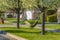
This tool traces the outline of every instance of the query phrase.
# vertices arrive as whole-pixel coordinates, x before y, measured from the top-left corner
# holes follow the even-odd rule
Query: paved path
[[[9,40],[9,39],[1,35],[0,36],[0,40]]]
[[[5,32],[5,35],[3,30],[1,33],[0,31],[0,40],[27,40],[27,39],[20,37],[16,36],[12,34],[8,33]]]
[[[11,24],[0,24],[0,27],[17,27],[17,24],[15,23]],[[42,24],[38,24],[37,23],[36,28],[41,28]],[[20,24],[20,26],[22,26],[26,27],[28,25],[24,25]],[[48,30],[53,30],[55,29],[45,28]],[[46,24],[46,26],[49,25],[56,25],[54,24]]]
[[[13,24],[0,24],[0,27],[16,27],[18,25],[15,23],[11,23]],[[20,26],[27,26],[25,25],[21,25],[20,23]]]
[[[11,23],[13,24],[0,24],[0,27],[16,27],[18,25],[15,23]],[[38,24],[35,26],[39,27],[43,25],[42,24]],[[48,25],[56,25],[54,24],[45,24]],[[25,25],[19,24],[21,25],[19,26],[27,26]]]
[[[17,40],[12,38],[10,37],[5,36],[7,35],[0,34],[0,40]]]

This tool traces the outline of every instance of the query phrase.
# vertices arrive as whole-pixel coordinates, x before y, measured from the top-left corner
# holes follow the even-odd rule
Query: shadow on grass
[[[46,33],[49,34],[56,35],[60,35],[60,30],[56,29],[57,30],[47,30]]]
[[[14,33],[27,33],[38,34],[42,32],[33,32],[29,31],[17,30],[5,30],[5,32]]]
[[[37,32],[39,31],[34,32],[33,30],[32,32],[30,31],[18,30],[5,30],[6,33],[5,34],[8,32],[11,33],[22,33],[33,34],[41,34],[41,31]],[[53,35],[60,35],[60,32],[57,32],[45,31],[45,35],[50,35],[48,34]]]
[[[5,30],[5,32],[14,33],[23,33],[34,34],[41,34],[41,31],[37,32],[36,30],[36,32],[32,31],[34,32],[29,31],[25,31],[19,30]],[[56,32],[46,31],[45,34],[47,35],[51,34],[49,35],[60,35],[60,32]]]
[[[28,33],[31,34],[29,33],[36,34],[41,34],[41,30],[36,29],[24,28],[17,29],[15,28],[6,28],[8,29],[3,31],[7,32],[12,33]],[[55,35],[60,35],[60,29],[55,29],[57,30],[46,30],[45,34],[46,33],[47,36],[48,34]]]

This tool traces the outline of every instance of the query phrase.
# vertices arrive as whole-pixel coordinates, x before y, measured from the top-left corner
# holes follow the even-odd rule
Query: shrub
[[[38,24],[41,24],[42,23],[41,18],[39,21],[38,19]]]
[[[40,17],[38,21],[38,24],[41,24],[42,22],[42,14],[41,12]],[[27,21],[31,24],[34,24],[37,20],[38,19],[34,20],[29,20]]]
[[[6,18],[6,20],[18,20],[15,18]]]
[[[37,20],[28,20],[29,23],[32,24]]]
[[[8,18],[12,18],[14,16],[11,15],[7,15]]]
[[[17,23],[17,19],[15,18],[6,18],[6,21],[8,21],[12,23]],[[20,19],[19,22],[21,24],[26,24],[23,22],[25,21]]]
[[[25,24],[24,20],[20,20],[20,24]]]
[[[10,20],[10,22],[15,23],[17,23],[17,20]],[[19,23],[21,24],[25,24],[23,20],[20,20]]]
[[[13,23],[17,23],[17,21],[15,20],[9,20]]]
[[[47,11],[47,15],[52,15],[56,13],[57,11],[57,9],[50,9],[48,10]]]
[[[38,24],[38,20],[37,19],[34,23],[35,24],[33,24],[29,27],[33,28]]]
[[[28,25],[32,28],[34,28],[38,22],[38,20],[28,20],[28,23],[31,25]]]
[[[57,22],[57,15],[55,14],[48,17],[48,22]]]

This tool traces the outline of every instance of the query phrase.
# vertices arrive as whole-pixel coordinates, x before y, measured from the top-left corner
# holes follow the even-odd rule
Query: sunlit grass
[[[14,27],[10,28],[12,27],[6,27],[4,28],[0,28],[0,29],[13,34],[27,39],[30,40],[60,40],[60,33],[52,32],[46,32],[46,35],[42,35],[41,32],[41,30],[36,28],[32,29],[28,27],[20,27],[20,29],[18,29]]]

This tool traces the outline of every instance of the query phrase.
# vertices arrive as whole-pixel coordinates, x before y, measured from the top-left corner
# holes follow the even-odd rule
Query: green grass
[[[6,18],[6,20],[16,20],[16,18]]]
[[[4,20],[14,23],[15,22],[16,24],[17,20],[16,18],[7,18]]]
[[[0,28],[1,30],[5,30],[5,31],[13,34],[27,39],[30,40],[60,40],[60,33],[52,32],[46,32],[46,35],[41,35],[41,30],[36,28],[32,29],[27,27],[21,27],[20,29],[14,28],[9,27],[11,28],[7,27],[4,27],[6,28]]]
[[[10,24],[12,23],[8,21],[4,21],[4,24]],[[1,22],[0,22],[1,25],[3,23]]]
[[[13,23],[17,23],[17,18],[6,18],[5,20],[10,22]],[[21,24],[26,24],[23,22],[25,21],[20,19],[19,22]]]
[[[58,29],[60,29],[60,24],[48,24],[47,23],[46,28]]]

